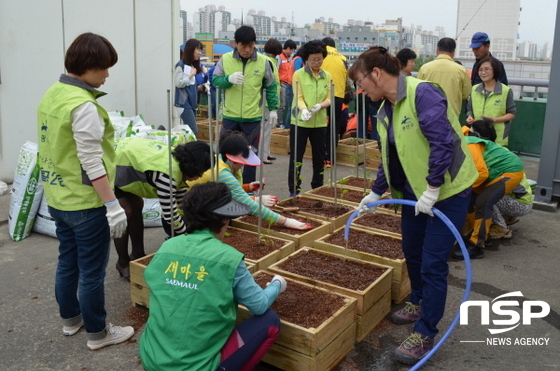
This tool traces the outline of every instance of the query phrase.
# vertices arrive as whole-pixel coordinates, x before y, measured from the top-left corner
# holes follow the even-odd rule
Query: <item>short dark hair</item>
[[[326,44],[326,45],[334,48],[336,45],[334,39],[333,39],[330,37],[326,37],[322,39],[322,42]]]
[[[80,76],[88,71],[97,69],[102,70],[108,69],[116,64],[118,60],[118,55],[115,49],[107,39],[94,33],[88,32],[80,35],[74,40],[68,49],[65,56],[65,67],[67,72]]]
[[[396,54],[396,58],[400,61],[401,69],[405,67],[406,67],[407,64],[409,60],[413,60],[417,58],[417,56],[415,52],[411,49],[407,48],[403,48]]]
[[[502,72],[502,69],[499,61],[495,58],[491,56],[484,58],[480,60],[476,67],[476,71],[472,71],[478,75],[478,74],[480,67],[483,63],[488,62],[490,63],[493,70],[493,79],[497,81],[498,81],[500,76]]]
[[[256,42],[256,34],[254,28],[250,26],[244,25],[235,30],[234,37],[235,42],[243,44],[249,44],[252,42]]]
[[[219,150],[223,160],[225,161],[227,159],[226,155],[240,155],[246,159],[249,155],[249,147],[250,143],[242,132],[230,130],[225,130],[221,136]]]
[[[268,40],[264,46],[264,49],[265,53],[271,54],[275,56],[276,56],[282,53],[282,46],[281,42],[276,39],[272,38]]]
[[[285,41],[283,48],[284,49],[290,48],[291,49],[296,49],[297,47],[296,43],[291,39],[289,39]]]
[[[310,55],[312,54],[321,53],[324,59],[327,55],[327,52],[325,44],[320,40],[313,40],[303,45],[302,50],[302,57],[304,61],[307,61]]]
[[[456,47],[456,43],[454,39],[448,37],[444,37],[438,41],[437,48],[439,51],[444,52],[452,53],[455,51]]]
[[[197,73],[202,73],[202,67],[199,60],[194,60],[194,53],[196,49],[203,49],[203,44],[199,40],[195,39],[190,39],[186,41],[184,50],[182,54],[182,60],[185,65],[192,65],[197,71]]]
[[[471,136],[476,136],[493,142],[496,140],[497,136],[495,128],[491,120],[487,119],[482,119],[474,121],[471,125],[472,129],[475,133],[471,132],[468,134]]]
[[[225,225],[224,218],[213,213],[209,206],[226,193],[230,193],[229,189],[225,183],[211,182],[197,184],[192,187],[183,198],[181,205],[181,209],[183,212],[183,220],[186,226],[186,234],[199,230],[205,230],[207,229],[216,234],[220,232],[221,228]]]
[[[179,168],[184,175],[190,178],[203,175],[211,167],[210,156],[210,146],[202,141],[198,140],[192,142],[184,143],[179,145],[173,150],[172,154],[179,164]]]

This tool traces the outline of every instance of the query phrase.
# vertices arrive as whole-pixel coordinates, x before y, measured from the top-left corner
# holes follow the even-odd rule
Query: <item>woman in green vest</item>
[[[128,222],[128,226],[121,237],[114,240],[118,258],[116,268],[120,275],[128,280],[130,275],[129,266],[130,261],[144,256],[144,230],[142,211],[144,202],[142,198],[158,198],[162,211],[162,224],[165,231],[168,235],[172,235],[171,226],[175,235],[184,234],[186,228],[182,217],[178,211],[178,206],[187,191],[186,181],[198,179],[202,174],[210,168],[210,146],[201,140],[178,145],[172,152],[171,167],[170,170],[169,146],[156,140],[136,137],[129,137],[118,140],[115,145],[117,171],[115,183],[115,193],[120,204],[126,212]],[[129,255],[128,246],[129,237],[132,245],[132,251]]]
[[[272,345],[279,333],[280,321],[276,313],[269,307],[287,287],[286,279],[275,275],[264,289],[257,284],[244,262],[244,255],[222,241],[230,220],[249,213],[251,208],[234,200],[227,186],[222,183],[211,182],[193,186],[181,204],[188,234],[178,236],[165,241],[147,267],[144,276],[150,291],[150,314],[140,341],[140,356],[144,370],[159,371],[195,370],[200,371],[233,370],[252,370]],[[238,303],[243,304],[253,315],[236,326]]]
[[[481,60],[476,71],[472,73],[478,74],[483,82],[473,86],[470,98],[467,103],[467,116],[466,120],[467,124],[472,124],[475,120],[486,119],[491,121],[495,128],[497,136],[496,143],[507,147],[509,137],[511,121],[515,118],[516,112],[516,108],[512,90],[506,85],[498,81],[501,71],[500,62],[492,57],[488,57]]]
[[[307,66],[296,71],[292,78],[294,97],[292,105],[292,116],[290,130],[290,153],[288,179],[288,186],[291,196],[297,195],[301,190],[301,182],[300,175],[302,162],[308,139],[311,145],[312,152],[313,174],[310,187],[315,188],[323,185],[324,163],[326,147],[327,123],[327,112],[325,108],[330,107],[331,84],[332,82],[330,73],[321,68],[324,59],[327,55],[325,44],[319,40],[314,40],[305,44],[302,48],[302,56]],[[297,172],[294,179],[294,167]]]
[[[432,207],[438,208],[459,230],[464,223],[470,198],[471,186],[477,175],[473,161],[469,153],[456,116],[440,88],[435,84],[400,74],[401,67],[399,61],[382,47],[374,47],[361,54],[349,71],[349,75],[373,101],[383,100],[377,115],[377,129],[379,133],[382,159],[371,193],[364,197],[358,208],[360,212],[374,212],[376,207],[367,207],[370,203],[378,200],[389,188],[393,197],[416,201],[416,206],[402,206],[402,244],[412,288],[410,300],[405,307],[392,315],[391,320],[398,324],[414,323],[414,331],[395,351],[395,356],[399,361],[410,364],[415,363],[432,349],[435,337],[438,332],[437,325],[444,313],[447,291],[448,259],[456,238],[443,221],[433,216]]]

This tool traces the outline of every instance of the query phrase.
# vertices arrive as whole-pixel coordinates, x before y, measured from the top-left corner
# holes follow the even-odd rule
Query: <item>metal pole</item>
[[[217,180],[217,178],[214,173],[214,166],[218,167],[216,159],[214,155],[214,148],[212,144],[212,137],[213,133],[212,126],[213,122],[212,117],[211,92],[209,88],[207,92],[208,108],[208,123],[209,131],[210,153],[210,165],[211,181],[213,182]]]
[[[333,188],[334,194],[334,198],[335,210],[337,207],[337,188],[336,165],[336,149],[337,135],[338,135],[336,126],[335,107],[334,84],[331,79],[330,86],[330,94],[329,98],[330,102],[329,128],[331,135],[330,134],[331,139],[329,144],[330,148],[330,162],[332,166],[330,171],[331,179],[331,186],[335,185]]]
[[[170,210],[171,220],[170,225],[171,237],[174,237],[174,212],[175,202],[173,185],[172,156],[172,149],[171,151],[172,143],[172,137],[171,133],[172,119],[171,96],[170,89],[167,89],[167,95],[168,117],[168,158],[169,174],[170,183],[169,187],[170,199]]]
[[[365,184],[366,180],[365,182],[366,174],[366,165],[367,161],[366,154],[367,129],[367,125],[368,117],[366,117],[366,111],[365,94],[362,94],[362,101],[363,123],[363,159],[364,181]],[[358,147],[358,142],[357,145]]]
[[[292,98],[296,100],[296,110],[297,114],[295,116],[294,139],[294,148],[292,153],[294,166],[294,194],[297,194],[297,182],[298,184],[297,175],[297,166],[298,168],[297,159],[297,146],[298,128],[300,113],[298,102],[299,85],[299,81],[296,81],[295,88],[294,96]]]
[[[222,112],[223,97],[222,94],[224,94],[223,90],[217,87],[216,92],[216,131],[221,133],[221,129],[220,125]],[[219,179],[219,164],[220,156],[219,141],[218,137],[217,145],[215,149],[217,156],[217,162],[218,166],[216,166],[215,173],[215,179]],[[210,145],[213,146],[213,144],[211,141]]]
[[[262,212],[262,196],[263,178],[264,180],[263,173],[264,169],[263,162],[263,153],[262,149],[263,135],[262,136],[265,123],[265,114],[268,110],[266,104],[266,90],[263,88],[261,98],[262,116],[260,124],[260,129],[258,147],[258,156],[261,162],[261,165],[259,169],[259,173],[260,185],[258,195],[258,199],[259,205],[258,210],[259,214],[258,221],[258,241],[260,241],[262,224],[262,218],[261,220]]]

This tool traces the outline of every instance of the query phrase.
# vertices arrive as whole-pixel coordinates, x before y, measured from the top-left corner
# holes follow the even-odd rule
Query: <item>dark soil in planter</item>
[[[340,200],[349,201],[357,203],[360,203],[364,196],[364,192],[362,191],[337,188],[337,199]],[[334,187],[323,187],[312,190],[310,193],[313,194],[325,196],[334,198]]]
[[[287,207],[296,206],[300,208],[300,211],[324,217],[331,218],[335,218],[340,216],[353,210],[353,207],[345,206],[338,204],[335,209],[335,204],[330,202],[318,200],[310,199],[302,197],[297,197],[292,199],[282,201],[277,205]]]
[[[278,266],[281,269],[313,279],[357,291],[362,291],[368,287],[387,270],[385,268],[372,266],[372,265],[344,259],[344,257],[336,257],[311,250],[307,250],[291,256],[282,264]]]
[[[309,230],[304,231],[291,229],[287,228],[280,224],[276,223],[270,224],[270,227],[268,222],[262,221],[262,233],[265,234],[268,229],[279,232],[281,232],[292,235],[301,235],[309,231]],[[283,212],[282,215],[288,218],[293,218],[302,222],[311,224],[313,228],[320,227],[322,223],[305,217],[301,215],[296,214],[287,212]],[[257,217],[251,215],[247,215],[239,219],[240,221],[254,225],[258,225],[258,221]]]
[[[258,234],[245,231],[229,229],[223,239],[223,242],[234,247],[239,251],[244,254],[247,259],[257,260],[267,255],[283,246],[286,242],[267,236],[261,236],[259,240]]]
[[[360,217],[355,219],[353,223],[392,232],[401,234],[401,219],[399,216],[395,216],[379,213],[372,213],[370,214],[365,214]]]
[[[338,184],[339,183],[345,185],[363,188],[364,186],[364,178],[362,177],[357,177],[353,176],[351,177],[346,178],[339,180]],[[365,186],[366,190],[372,189],[371,188],[371,184],[373,180],[374,179],[366,179]]]
[[[307,328],[316,328],[330,318],[347,303],[342,297],[330,293],[299,284],[289,280],[286,290],[280,294],[271,307],[278,315],[283,320]],[[266,283],[271,282],[272,276],[264,273],[258,273],[254,279],[262,288],[266,287]]]
[[[385,257],[391,259],[404,259],[402,248],[401,240],[387,236],[377,235],[357,230],[351,229],[349,233],[348,246],[349,249],[365,252]],[[345,247],[346,243],[343,237],[344,230],[342,229],[324,240],[325,242]]]

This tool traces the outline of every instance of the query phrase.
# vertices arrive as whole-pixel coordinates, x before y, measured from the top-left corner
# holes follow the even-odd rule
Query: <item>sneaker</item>
[[[512,233],[511,229],[507,228],[504,228],[496,224],[492,224],[489,231],[489,235],[490,239],[494,240],[503,238],[508,239],[512,237]]]
[[[107,333],[105,337],[101,339],[97,340],[87,340],[87,347],[91,350],[95,350],[100,349],[107,346],[121,343],[131,338],[134,334],[134,329],[130,326],[120,327],[122,326],[114,326],[111,324],[109,324],[106,329]]]
[[[475,245],[470,242],[469,241],[466,245],[466,246],[470,259],[476,259],[483,258],[484,256],[484,248],[481,246]],[[453,250],[451,254],[452,257],[459,260],[464,260],[463,252],[462,251],[459,246],[456,246]]]
[[[324,167],[327,168],[331,168],[333,167],[330,161],[329,160],[325,160],[324,163]]]
[[[407,364],[411,365],[416,363],[432,349],[434,344],[434,338],[424,335],[418,332],[414,332],[395,350],[394,354],[396,359],[401,362]]]
[[[399,324],[408,324],[414,322],[421,317],[421,302],[417,305],[407,301],[405,307],[393,313],[390,318],[392,323]]]
[[[62,331],[63,335],[67,336],[71,336],[77,333],[84,325],[84,323],[82,319],[78,324],[71,326],[63,326],[63,330]]]
[[[519,217],[514,217],[504,216],[504,220],[505,220],[507,226],[510,226],[516,224],[518,221],[519,223]]]

